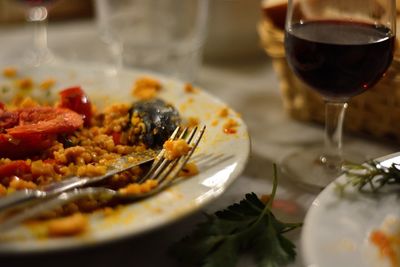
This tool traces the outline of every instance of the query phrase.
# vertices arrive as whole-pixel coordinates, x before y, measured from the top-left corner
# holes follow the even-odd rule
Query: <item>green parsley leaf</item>
[[[292,242],[283,236],[283,234],[301,226],[301,223],[285,223],[278,220],[271,211],[271,206],[277,190],[277,174],[276,165],[274,165],[274,181],[271,195],[266,205],[253,193],[246,194],[245,199],[211,215],[207,215],[207,221],[197,225],[197,227],[191,234],[175,244],[171,250],[172,255],[176,257],[181,264],[185,266],[220,267],[235,267],[240,253],[246,251],[253,253],[255,259],[260,267],[276,267],[284,265],[294,261],[296,255],[295,246]]]

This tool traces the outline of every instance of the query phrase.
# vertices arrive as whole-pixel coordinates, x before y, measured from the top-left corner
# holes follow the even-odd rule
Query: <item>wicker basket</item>
[[[370,90],[351,99],[346,115],[344,125],[344,129],[354,133],[360,133],[386,140],[392,140],[400,144],[400,61],[396,55],[395,59],[383,79]],[[320,95],[312,90],[295,76],[286,62],[283,42],[284,36],[282,29],[276,27],[268,18],[264,18],[259,24],[258,29],[265,51],[272,58],[274,70],[277,72],[280,82],[281,93],[285,110],[291,117],[297,120],[324,123],[324,102]]]

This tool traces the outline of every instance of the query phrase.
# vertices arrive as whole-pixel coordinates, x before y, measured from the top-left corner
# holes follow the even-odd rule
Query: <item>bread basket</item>
[[[362,134],[382,139],[393,141],[400,144],[400,57],[397,55],[398,49],[392,64],[383,78],[371,89],[351,99],[346,115],[344,125],[345,131]],[[289,67],[286,61],[283,41],[284,35],[282,17],[282,9],[286,6],[283,5],[273,11],[272,14],[280,14],[278,18],[270,15],[272,12],[265,12],[264,16],[258,26],[258,31],[265,51],[272,59],[274,69],[278,76],[282,99],[285,111],[291,117],[297,120],[311,122],[324,123],[324,102],[321,96],[312,90],[305,84],[296,77]]]

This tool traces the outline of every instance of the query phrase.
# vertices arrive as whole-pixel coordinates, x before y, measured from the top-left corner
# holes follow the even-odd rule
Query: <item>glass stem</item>
[[[48,47],[47,32],[47,16],[48,16],[46,7],[41,6],[37,6],[35,7],[31,7],[28,12],[28,19],[33,25],[33,41],[34,65],[38,65],[44,62],[48,59],[49,53]]]
[[[328,168],[336,171],[340,169],[343,162],[342,147],[342,141],[343,123],[346,109],[348,104],[344,102],[334,102],[326,101],[325,106],[325,128],[324,149],[324,153],[321,157],[321,162]]]

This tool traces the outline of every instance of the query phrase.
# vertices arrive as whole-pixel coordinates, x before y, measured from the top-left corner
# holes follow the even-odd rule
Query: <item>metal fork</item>
[[[169,160],[164,157],[165,150],[164,149],[159,153],[147,174],[140,179],[137,183],[143,183],[148,180],[152,179],[157,181],[157,186],[149,191],[147,192],[136,194],[125,194],[118,191],[103,187],[97,187],[77,188],[60,194],[56,197],[34,204],[30,207],[19,212],[3,218],[0,217],[0,232],[11,228],[28,219],[33,218],[45,212],[73,201],[88,197],[109,201],[112,199],[120,199],[132,201],[142,199],[158,193],[173,183],[196,149],[205,131],[205,125],[198,131],[198,127],[194,127],[187,135],[187,129],[183,130],[178,139],[184,139],[191,147],[190,151],[187,154],[172,160]]]
[[[120,158],[110,167],[104,175],[92,177],[80,177],[74,176],[61,181],[52,183],[40,189],[27,189],[18,191],[6,197],[0,198],[0,214],[9,210],[29,204],[29,203],[38,199],[46,199],[75,188],[81,187],[98,183],[116,174],[130,169],[153,160],[158,157],[162,157],[164,150],[158,151],[158,156],[156,151],[149,150],[142,152],[135,152]],[[172,140],[175,139],[181,127],[177,127],[168,139]],[[129,162],[129,158],[135,158],[140,159],[137,161]]]

